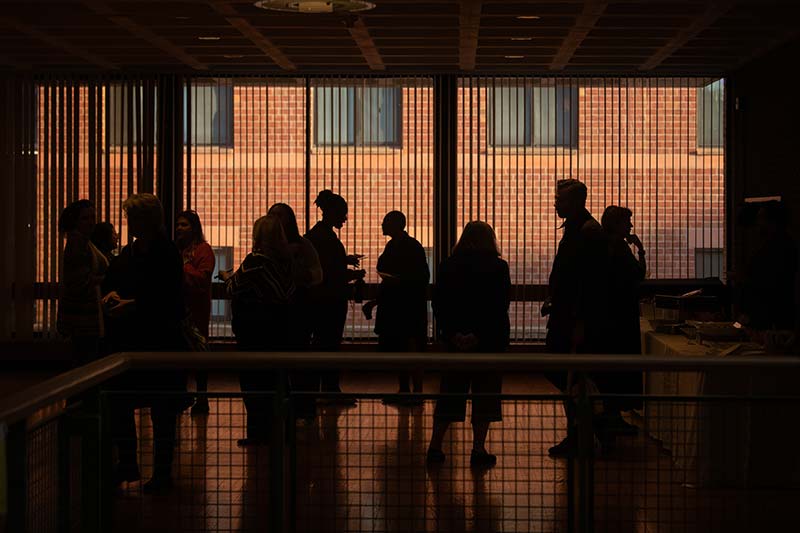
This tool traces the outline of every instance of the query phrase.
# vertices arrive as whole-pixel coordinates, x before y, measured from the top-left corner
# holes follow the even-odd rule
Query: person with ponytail
[[[314,203],[322,212],[322,219],[304,236],[312,243],[318,254],[323,273],[322,283],[313,288],[309,296],[312,312],[312,348],[319,351],[337,351],[341,345],[347,314],[349,283],[358,279],[363,279],[366,271],[348,269],[348,265],[359,267],[360,256],[347,254],[335,231],[342,228],[348,218],[348,205],[343,197],[328,190],[323,190],[318,195]],[[338,370],[327,370],[322,373],[321,384],[322,392],[341,392]],[[355,404],[354,400],[346,400],[340,403]]]

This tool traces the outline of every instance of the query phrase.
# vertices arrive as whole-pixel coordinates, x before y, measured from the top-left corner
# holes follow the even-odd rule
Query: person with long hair
[[[259,218],[254,224],[252,252],[246,256],[238,270],[231,276],[224,275],[232,302],[232,326],[238,349],[242,351],[264,351],[287,350],[291,346],[290,325],[290,305],[295,289],[292,274],[291,253],[287,239],[278,217],[270,215]],[[277,376],[274,371],[250,371],[240,374],[240,386],[243,393],[246,412],[246,436],[237,442],[242,446],[264,444],[270,441],[272,422],[270,400],[252,396],[246,393],[275,390]]]
[[[307,239],[300,235],[296,217],[292,208],[284,203],[276,203],[268,210],[268,216],[276,216],[280,221],[285,233],[291,255],[292,277],[295,287],[295,292],[290,305],[290,349],[298,351],[304,351],[310,348],[311,325],[308,319],[312,309],[309,300],[310,291],[322,282],[323,274],[318,255],[312,243]],[[289,373],[291,387],[294,391],[319,392],[319,376],[313,372],[298,371]],[[296,396],[294,412],[297,418],[312,420],[316,413],[314,397]]]
[[[58,331],[70,339],[73,353],[73,364],[83,364],[96,358],[100,352],[99,344],[104,336],[104,320],[101,303],[101,284],[109,265],[105,255],[89,240],[95,225],[95,212],[93,204],[88,200],[82,199],[68,205],[63,211],[59,220],[59,231],[66,241],[62,260],[57,323]]]
[[[343,197],[328,190],[323,190],[318,195],[314,203],[322,212],[322,219],[306,234],[306,238],[312,243],[318,254],[323,273],[323,282],[312,290],[310,297],[314,312],[312,319],[312,347],[320,351],[337,351],[341,344],[347,315],[349,283],[355,280],[364,278],[365,271],[348,269],[348,265],[358,267],[361,256],[348,254],[334,230],[342,228],[348,219],[348,205]],[[321,387],[323,392],[341,392],[339,370],[327,370],[322,372]],[[355,400],[337,400],[343,404],[355,405]]]
[[[465,353],[490,353],[507,351],[510,338],[510,324],[508,314],[511,284],[508,263],[501,258],[494,230],[486,222],[472,221],[467,224],[451,255],[440,264],[433,299],[433,307],[440,335],[450,351]],[[441,378],[441,393],[453,395],[437,400],[434,415],[434,424],[427,456],[428,464],[442,463],[446,457],[441,447],[447,430],[452,422],[465,421],[466,395],[471,389],[474,394],[498,395],[473,399],[471,420],[473,437],[470,465],[477,467],[493,467],[496,463],[496,456],[488,452],[485,445],[490,423],[502,420],[501,402],[502,378],[498,372],[459,372],[444,372]]]
[[[181,256],[176,246],[167,236],[162,205],[156,196],[144,192],[130,196],[123,204],[130,234],[135,240],[125,246],[110,267],[103,286],[105,293],[103,301],[113,325],[111,342],[114,351],[184,351],[187,347],[180,325],[186,316],[183,294],[183,272]],[[132,373],[125,376],[117,386],[122,390],[140,390],[135,401],[114,398],[113,435],[119,450],[119,463],[115,472],[115,482],[138,480],[140,476],[137,461],[136,427],[134,413],[135,408],[149,407],[153,426],[154,456],[153,476],[144,486],[144,492],[162,492],[173,486],[171,473],[176,439],[177,414],[186,407],[179,396],[167,398],[146,396],[147,391],[163,391],[186,392],[186,372],[165,370],[157,373]]]
[[[205,239],[199,215],[193,209],[179,212],[176,218],[175,240],[183,261],[184,281],[183,285],[186,305],[190,319],[201,335],[208,340],[211,306],[211,289],[212,277],[215,266],[215,258],[213,250]],[[203,396],[197,398],[191,410],[191,415],[201,415],[209,413],[209,407],[207,398]],[[195,375],[196,383],[198,392],[207,392],[208,372],[198,371]]]

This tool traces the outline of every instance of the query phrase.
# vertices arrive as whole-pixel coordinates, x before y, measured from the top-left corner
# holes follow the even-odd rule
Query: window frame
[[[537,152],[547,152],[567,150],[577,150],[579,146],[579,127],[580,87],[573,85],[532,85],[528,83],[521,85],[517,85],[511,84],[492,85],[487,87],[487,130],[486,134],[488,146],[492,149],[498,151],[508,150],[531,149]],[[537,134],[536,121],[537,114],[533,110],[542,108],[541,98],[537,100],[535,96],[535,89],[555,90],[556,98],[559,90],[569,91],[570,97],[569,101],[573,104],[569,117],[571,123],[568,136],[562,129],[560,133],[569,138],[567,143],[542,143]],[[496,143],[495,138],[495,130],[497,118],[495,114],[497,89],[509,90],[508,89],[524,90],[525,116],[520,123],[524,129],[523,134],[523,142],[511,143]],[[556,111],[556,117],[564,115],[563,108],[561,112]],[[567,100],[562,98],[561,103]]]
[[[343,147],[347,148],[384,149],[400,149],[403,145],[402,127],[403,119],[403,87],[396,85],[361,85],[327,84],[312,87],[313,93],[313,99],[312,129],[313,137],[312,142],[314,147],[327,148]],[[353,137],[352,142],[320,142],[320,115],[318,91],[322,89],[338,89],[343,90],[353,90],[352,119]],[[394,125],[392,139],[386,142],[364,142],[364,95],[365,89],[391,90],[394,94],[395,103],[393,111],[394,115]]]

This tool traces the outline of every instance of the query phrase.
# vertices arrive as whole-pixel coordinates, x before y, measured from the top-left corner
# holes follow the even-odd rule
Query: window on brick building
[[[190,96],[188,88],[185,88],[184,99],[184,144],[190,138],[192,146],[211,146],[232,147],[234,143],[233,127],[234,123],[233,96],[233,85],[229,83],[220,83],[212,82],[192,84]],[[191,116],[187,111],[187,103],[190,98]]]
[[[350,145],[373,146],[400,146],[401,102],[401,89],[397,87],[366,87],[336,86],[315,88],[314,114],[315,128],[315,144],[322,146]]]
[[[108,99],[106,112],[110,143],[113,146],[127,146],[129,142],[129,132],[132,132],[131,144],[136,144],[138,140],[139,130],[145,127],[143,123],[144,91],[141,87],[117,84],[108,86]],[[157,129],[157,123],[154,105],[153,118],[153,127]]]
[[[695,274],[697,278],[716,278],[723,279],[723,248],[695,248]]]
[[[578,87],[542,86],[507,86],[489,88],[489,142],[495,146],[576,147],[578,126]]]
[[[722,147],[724,143],[724,79],[720,79],[697,89],[697,147],[702,148],[713,148]]]

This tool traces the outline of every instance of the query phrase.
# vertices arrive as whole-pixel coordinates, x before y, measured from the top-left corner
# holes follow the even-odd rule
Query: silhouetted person
[[[501,259],[494,230],[484,222],[474,221],[467,224],[451,255],[440,264],[434,292],[433,307],[439,331],[449,350],[466,353],[506,351],[510,337],[510,324],[508,314],[511,284],[508,263]],[[492,467],[496,462],[496,456],[487,452],[485,442],[490,422],[502,420],[501,402],[498,396],[489,398],[477,397],[472,401],[472,418],[473,444],[470,463],[474,466]],[[466,397],[442,397],[436,403],[432,436],[427,455],[427,463],[440,463],[445,460],[442,445],[445,434],[451,422],[465,421]],[[501,394],[502,376],[496,372],[468,372],[446,371],[441,376],[441,394],[467,394],[471,388],[474,394]]]
[[[306,238],[312,243],[318,254],[323,273],[323,282],[311,290],[310,297],[313,312],[312,319],[312,348],[321,351],[338,351],[341,344],[347,315],[349,283],[357,279],[363,279],[366,271],[347,269],[348,265],[359,266],[360,255],[346,255],[345,249],[333,229],[341,229],[347,220],[348,208],[346,201],[339,195],[329,190],[323,190],[318,195],[314,203],[322,210],[322,219],[306,234]],[[327,370],[322,373],[321,384],[322,392],[341,392],[338,370]],[[340,403],[354,404],[354,400],[341,400]]]
[[[84,199],[69,204],[62,212],[59,222],[59,231],[66,241],[62,260],[57,323],[58,331],[70,340],[72,347],[73,364],[79,365],[96,359],[100,352],[99,344],[105,333],[104,320],[101,303],[101,284],[109,265],[105,255],[89,240],[95,225],[95,211],[92,203]]]
[[[119,237],[113,225],[109,222],[98,222],[95,226],[91,234],[90,240],[101,253],[105,256],[109,263],[115,258],[114,252],[117,248],[119,241]]]
[[[749,257],[742,282],[741,322],[758,335],[765,330],[794,330],[796,323],[796,295],[795,286],[798,267],[798,249],[793,239],[787,230],[788,213],[784,205],[776,201],[770,201],[760,206],[757,212],[755,221],[758,240],[758,244]]]
[[[109,269],[104,285],[105,294],[103,301],[113,322],[112,351],[179,351],[187,349],[180,324],[185,317],[182,261],[176,245],[168,238],[164,225],[162,204],[154,195],[145,193],[131,196],[123,204],[130,233],[136,240],[124,247]],[[120,389],[141,391],[135,399],[121,400],[115,404],[114,433],[119,449],[119,464],[115,476],[117,482],[138,480],[139,476],[136,454],[136,441],[134,408],[149,406],[153,425],[154,453],[153,478],[143,487],[146,492],[161,491],[172,486],[171,470],[175,443],[177,414],[185,407],[182,398],[162,399],[147,398],[143,391],[186,391],[186,374],[180,371],[161,370],[157,372],[135,373],[124,378],[118,385]]]
[[[175,241],[182,256],[184,276],[184,291],[186,306],[192,323],[204,338],[208,340],[211,306],[211,289],[212,277],[215,266],[215,258],[213,250],[205,239],[201,222],[197,213],[191,209],[178,213],[176,218]],[[191,410],[191,415],[200,415],[210,413],[207,397],[198,397]],[[206,371],[197,371],[195,377],[198,392],[207,392],[208,375]]]
[[[600,225],[585,208],[587,193],[586,186],[581,182],[571,179],[558,180],[555,198],[555,208],[558,216],[564,220],[562,226],[564,233],[560,241],[549,279],[549,295],[542,308],[542,315],[549,315],[546,340],[547,351],[551,353],[605,353],[607,349],[606,319],[607,315],[607,276],[608,248],[605,235]],[[569,392],[570,386],[568,373],[547,373],[548,379],[562,391]],[[564,455],[573,450],[569,437],[549,450],[550,455]]]
[[[285,234],[278,218],[273,215],[259,218],[253,225],[253,251],[246,256],[239,269],[231,276],[224,275],[232,302],[232,327],[239,351],[274,351],[287,350],[290,346],[290,302],[295,289],[291,272],[291,254]],[[244,395],[244,403],[247,411],[246,437],[237,441],[239,445],[261,444],[269,442],[272,423],[272,402],[270,398]],[[271,370],[249,370],[240,374],[240,384],[242,393],[272,391],[276,390],[276,372]]]
[[[631,209],[612,205],[606,208],[600,221],[607,237],[609,260],[609,271],[608,284],[610,295],[608,302],[608,342],[607,351],[614,354],[641,354],[640,309],[639,284],[644,280],[647,268],[644,247],[638,236],[630,232],[633,227]],[[593,376],[601,392],[609,394],[626,394],[639,395],[643,393],[642,372],[614,372],[598,374]],[[626,423],[620,415],[620,411],[633,409],[641,407],[641,399],[609,399],[604,401],[605,415],[601,418],[604,431],[609,435],[616,433],[635,433],[637,428]],[[637,258],[632,254],[631,245],[637,249]]]
[[[308,350],[310,346],[312,309],[309,299],[310,290],[322,282],[323,274],[318,255],[312,243],[300,235],[294,211],[288,204],[276,203],[269,209],[268,214],[278,217],[286,235],[291,256],[292,278],[296,289],[290,305],[290,349],[300,351]],[[299,371],[290,373],[291,388],[296,391],[319,392],[319,377],[316,373]],[[316,415],[315,401],[314,397],[301,397],[295,403],[295,414],[298,418],[311,419]]]
[[[391,237],[377,263],[377,270],[382,280],[379,289],[377,299],[366,303],[363,307],[364,314],[371,319],[373,307],[377,306],[375,331],[378,336],[379,350],[386,352],[416,352],[424,350],[427,340],[427,305],[426,290],[430,275],[425,252],[421,244],[405,231],[406,221],[405,215],[398,211],[391,211],[384,218],[382,224],[383,235]],[[399,377],[399,393],[411,392],[409,381],[412,376],[403,372]],[[413,392],[422,393],[422,374],[416,371],[413,375]],[[404,401],[395,397],[389,397],[385,403],[398,403]],[[421,403],[421,400],[404,400],[405,403]]]

